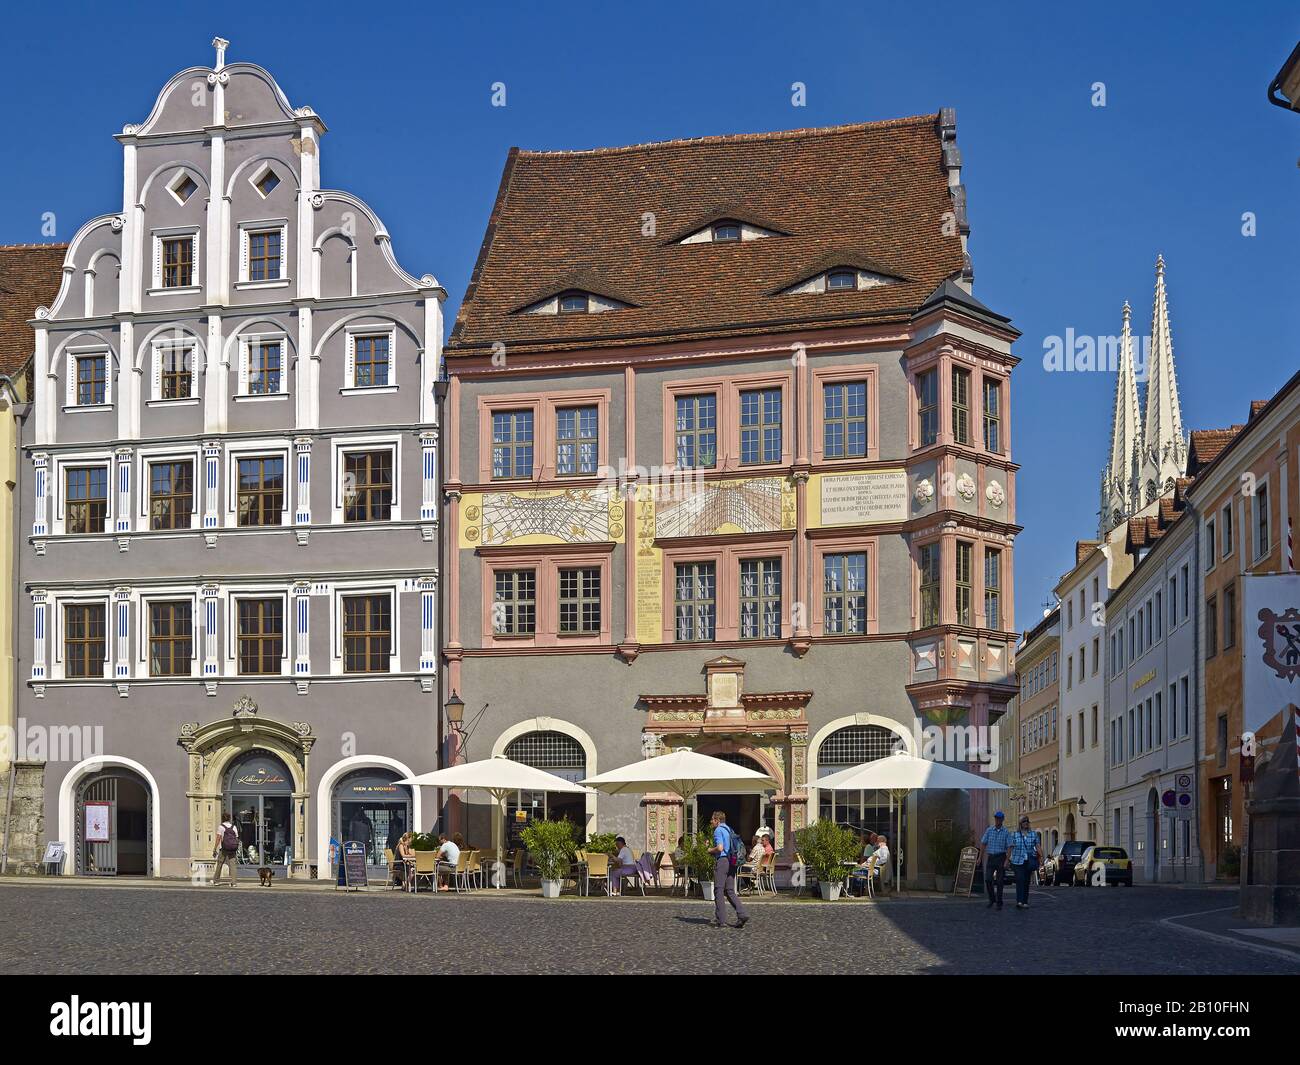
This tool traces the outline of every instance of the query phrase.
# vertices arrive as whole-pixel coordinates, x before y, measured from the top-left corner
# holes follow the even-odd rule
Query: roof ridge
[[[931,125],[938,120],[939,112],[859,123],[737,134],[722,134],[644,142],[628,145],[578,149],[549,150],[515,149],[520,157],[541,158],[606,155],[639,151],[648,149],[717,144],[721,145],[831,135],[872,130]]]
[[[35,243],[0,243],[0,250],[37,249],[67,249],[70,245],[66,242],[37,242]]]

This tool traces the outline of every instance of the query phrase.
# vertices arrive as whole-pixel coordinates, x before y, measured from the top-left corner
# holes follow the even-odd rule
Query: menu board
[[[110,817],[111,805],[107,802],[85,802],[84,807],[84,839],[90,843],[110,841]]]
[[[343,869],[345,884],[349,889],[359,889],[368,887],[365,845],[359,842],[352,841],[343,843]]]
[[[967,846],[962,849],[959,861],[959,866],[955,880],[954,894],[960,896],[969,896],[973,888],[973,882],[979,854],[979,848],[975,846]]]
[[[869,471],[821,476],[820,482],[820,524],[825,526],[868,524],[903,521],[908,517],[907,473],[900,469]]]

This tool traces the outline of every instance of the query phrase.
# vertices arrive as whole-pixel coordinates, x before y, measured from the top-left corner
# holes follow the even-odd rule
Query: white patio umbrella
[[[821,789],[853,791],[862,790],[886,790],[900,794],[899,834],[901,835],[901,799],[906,792],[919,789],[943,789],[958,790],[997,789],[1006,786],[987,777],[902,752],[898,752],[875,760],[851,767],[818,779],[815,786]],[[896,835],[896,885],[901,886],[901,840]]]
[[[398,783],[413,786],[430,786],[451,789],[475,789],[487,791],[493,796],[498,814],[503,816],[505,800],[510,793],[521,791],[537,791],[590,794],[590,789],[566,780],[551,773],[502,756],[466,763],[400,780]],[[497,838],[497,862],[501,862],[501,843],[504,833],[504,822]]]
[[[769,776],[725,760],[684,749],[632,763],[585,779],[581,783],[608,794],[640,794],[665,791],[675,794],[685,802],[702,792],[719,793],[748,793],[757,788],[775,788],[779,786]]]

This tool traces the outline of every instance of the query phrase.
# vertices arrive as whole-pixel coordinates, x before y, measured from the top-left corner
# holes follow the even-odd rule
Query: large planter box
[[[548,898],[559,898],[563,882],[562,880],[541,880],[541,889],[543,897]]]
[[[819,884],[819,889],[821,896],[824,901],[837,901],[840,897],[843,886],[842,882],[838,881],[828,882],[822,880]]]

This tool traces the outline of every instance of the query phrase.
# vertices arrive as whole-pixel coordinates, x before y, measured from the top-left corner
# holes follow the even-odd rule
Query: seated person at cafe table
[[[769,856],[774,854],[774,845],[770,834],[763,834],[762,839],[763,856]]]
[[[393,875],[395,884],[405,884],[409,863],[414,861],[415,854],[412,844],[414,835],[410,832],[405,832],[397,841],[393,849],[394,865]]]
[[[621,876],[629,875],[639,875],[639,869],[624,837],[618,836],[616,840],[617,852],[610,865],[608,873],[609,891],[610,895],[620,895]]]
[[[444,834],[439,834],[438,839],[439,846],[437,850],[438,858],[436,868],[439,881],[439,890],[449,890],[448,886],[440,882],[444,874],[449,878],[454,875],[459,862],[460,850],[458,843]]]

